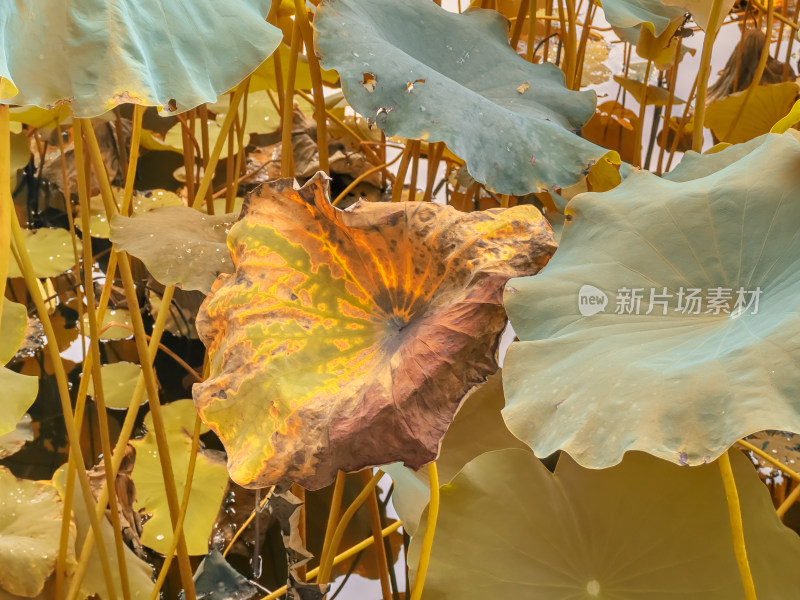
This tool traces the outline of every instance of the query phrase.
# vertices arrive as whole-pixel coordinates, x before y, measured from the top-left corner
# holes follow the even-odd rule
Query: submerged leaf
[[[46,482],[39,482],[17,478],[5,467],[0,466],[0,595],[4,592],[19,596],[35,597],[43,590],[45,582],[55,568],[58,555],[63,506],[55,487]],[[74,561],[75,526],[70,522],[66,553],[68,561]]]
[[[401,460],[415,469],[436,458],[441,438],[465,394],[496,370],[497,342],[507,320],[499,299],[503,283],[514,274],[534,274],[545,264],[555,247],[548,224],[532,205],[470,213],[431,203],[358,203],[345,212],[330,206],[324,174],[319,174],[298,191],[288,179],[264,185],[246,201],[241,220],[232,229],[228,240],[237,268],[235,275],[221,275],[197,317],[197,327],[210,355],[210,378],[194,387],[194,399],[206,423],[218,433],[226,446],[232,478],[242,485],[262,486],[289,479],[313,490],[331,482],[338,469],[352,470]]]
[[[510,281],[505,300],[511,322],[521,341],[511,345],[504,364],[505,419],[510,430],[543,457],[562,448],[584,466],[600,468],[618,463],[627,450],[640,450],[674,462],[694,465],[713,460],[744,435],[767,429],[800,432],[800,239],[797,227],[800,217],[800,140],[788,134],[763,136],[744,156],[738,146],[710,155],[689,154],[686,159],[694,165],[676,182],[643,171],[632,174],[618,188],[603,194],[583,194],[570,202],[560,248],[547,268],[537,276]]]
[[[2,101],[14,104],[32,104],[47,108],[69,102],[76,116],[89,117],[101,114],[120,104],[131,103],[161,106],[171,111],[188,109],[205,102],[213,102],[219,94],[233,87],[257,67],[278,46],[281,31],[264,21],[270,5],[266,0],[187,1],[141,0],[134,6],[121,0],[88,1],[75,0],[66,9],[59,0],[43,0],[32,6],[31,2],[2,3],[0,22],[6,24],[0,55],[0,75],[14,83],[20,93]],[[235,36],[213,33],[215,26],[235,23]]]
[[[186,290],[198,290],[208,293],[217,274],[233,272],[233,265],[225,240],[231,224],[235,219],[235,214],[208,215],[188,207],[178,206],[168,206],[154,209],[134,217],[113,216],[111,224],[111,239],[119,248],[142,260],[157,281],[164,285],[177,285]]]
[[[620,465],[604,470],[583,469],[563,454],[553,475],[526,450],[502,450],[483,454],[468,464],[441,492],[441,504],[425,587],[425,599],[483,600],[487,598],[535,598],[539,600],[591,599],[638,600],[645,598],[693,600],[727,600],[744,597],[733,546],[723,485],[716,464],[686,469],[637,452],[625,457]],[[797,583],[787,575],[800,559],[800,538],[778,520],[768,494],[747,459],[736,451],[731,457],[739,495],[749,561],[759,598],[796,598]],[[413,538],[408,563],[416,564],[423,535],[420,530]]]
[[[596,102],[595,92],[577,92],[566,89],[563,73],[552,64],[534,65],[519,57],[508,44],[506,33],[507,21],[494,11],[474,10],[461,14],[450,13],[428,0],[328,0],[319,6],[314,22],[323,65],[338,70],[346,98],[356,111],[371,119],[389,135],[443,142],[457,155],[465,160],[474,179],[501,193],[524,194],[555,185],[564,188],[577,182],[584,171],[606,153],[600,148],[573,134],[592,116]]]
[[[136,487],[137,498],[134,507],[152,514],[151,518],[145,523],[141,539],[142,544],[164,555],[169,549],[174,531],[170,516],[152,418],[149,413],[144,419],[148,432],[144,438],[130,442],[136,450],[136,460],[131,477]],[[215,452],[199,450],[197,456],[184,528],[184,532],[189,555],[205,555],[208,551],[208,540],[223,499],[228,480],[224,460]],[[192,435],[196,413],[190,400],[178,400],[162,407],[178,497],[183,496],[191,451]]]

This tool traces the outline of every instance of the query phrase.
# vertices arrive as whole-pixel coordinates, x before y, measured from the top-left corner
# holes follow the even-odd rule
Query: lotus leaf
[[[228,240],[237,272],[220,276],[197,316],[197,329],[210,354],[210,377],[194,387],[194,400],[204,420],[220,437],[227,448],[231,477],[238,483],[255,487],[291,480],[313,490],[329,484],[339,469],[348,471],[400,461],[415,469],[437,457],[440,440],[465,394],[496,370],[497,342],[507,320],[499,298],[503,284],[514,274],[535,273],[546,263],[554,248],[549,225],[531,205],[469,213],[432,203],[358,203],[344,212],[329,205],[325,175],[319,173],[298,191],[288,178],[264,185],[246,199],[241,220],[232,227]]]
[[[151,415],[144,417],[148,433],[144,438],[130,442],[136,449],[136,460],[131,477],[136,487],[137,498],[133,508],[153,514],[145,524],[141,538],[141,543],[163,554],[167,552],[172,541],[173,529],[164,488],[165,484],[160,466],[159,455]],[[219,511],[228,482],[228,476],[224,461],[213,452],[200,450],[197,455],[184,529],[188,552],[192,555],[205,555],[208,551],[208,540]],[[162,407],[175,480],[179,497],[183,495],[191,452],[192,436],[196,414],[191,400],[178,400]]]
[[[31,259],[35,276],[39,278],[55,277],[72,268],[74,264],[73,239],[68,230],[57,228],[43,228],[34,230],[23,229],[25,244]],[[15,260],[10,260],[8,266],[8,277],[22,277],[22,274]],[[79,252],[80,252],[80,241],[76,240]]]
[[[0,366],[4,365],[12,359],[24,341],[28,323],[26,307],[22,304],[16,303],[4,298],[0,298]]]
[[[63,507],[56,489],[48,483],[15,478],[8,469],[0,466],[0,590],[17,596],[34,597],[43,590],[45,582],[55,568],[58,554]],[[75,525],[71,524],[69,530],[69,545],[68,558],[74,560],[73,544],[75,539]]]
[[[124,410],[128,409],[132,398],[141,369],[140,365],[134,363],[122,361],[101,366],[100,370],[103,392],[103,399],[107,408]],[[94,397],[94,381],[89,381],[88,394]],[[144,397],[143,403],[147,401]]]
[[[638,453],[632,453],[618,466],[599,471],[581,468],[563,454],[553,475],[529,451],[512,449],[486,453],[473,460],[441,492],[441,504],[423,599],[437,599],[535,598],[539,600],[592,599],[637,600],[646,599],[728,600],[744,598],[735,556],[722,481],[716,464],[687,469]],[[768,494],[746,457],[737,452],[731,457],[740,499],[749,561],[759,598],[798,598],[797,582],[787,575],[800,558],[800,538],[778,520]],[[417,564],[422,531],[412,541],[408,564]]]
[[[800,141],[791,134],[769,134],[745,156],[735,148],[692,159],[694,177],[671,182],[647,172],[636,172],[611,192],[582,194],[570,202],[560,248],[546,269],[538,276],[510,281],[504,297],[511,322],[521,341],[511,345],[504,366],[506,405],[503,415],[510,430],[543,457],[563,448],[583,466],[602,468],[618,463],[626,450],[641,450],[673,462],[695,465],[713,460],[744,435],[767,429],[800,432],[800,236],[796,225],[800,220]],[[703,162],[710,168],[700,176]]]
[[[596,100],[594,91],[578,92],[566,89],[563,73],[552,64],[532,65],[517,55],[507,42],[507,21],[495,11],[473,10],[460,14],[450,13],[428,0],[327,0],[319,5],[314,21],[323,66],[338,70],[346,98],[355,110],[373,121],[388,134],[444,142],[457,155],[465,160],[474,179],[501,193],[524,194],[552,186],[566,187],[577,182],[586,169],[606,153],[603,149],[573,134],[593,116]]]
[[[208,215],[188,207],[176,206],[167,206],[148,211],[135,217],[113,216],[111,224],[111,239],[118,247],[143,261],[155,279],[164,285],[177,285],[186,290],[198,290],[208,293],[214,280],[219,273],[230,273],[233,269],[229,252],[225,242],[229,227],[235,219],[234,214]]]
[[[38,377],[20,374],[0,365],[0,388],[4,393],[4,398],[0,410],[0,435],[13,431],[20,420],[36,399],[38,391]]]
[[[0,13],[5,33],[0,51],[0,75],[13,83],[20,92],[2,101],[14,104],[33,104],[47,109],[68,102],[78,117],[97,116],[120,104],[131,103],[162,106],[171,111],[182,111],[216,99],[218,95],[236,85],[274,51],[281,39],[280,31],[264,21],[270,5],[266,0],[186,1],[141,0],[133,5],[123,0],[73,0],[66,6],[58,0],[24,0],[3,4]],[[232,27],[236,35],[219,35],[219,26]]]
[[[667,6],[675,3],[675,0],[671,2],[667,0],[603,0],[602,5],[605,18],[612,26],[626,29],[642,25],[657,36],[661,35],[670,25],[674,21],[683,17],[685,10],[676,6]]]
[[[28,441],[32,441],[34,438],[31,416],[26,413],[11,432],[0,434],[0,460],[12,455],[21,449]]]
[[[131,319],[130,312],[126,309],[110,309],[105,311],[102,322],[99,327],[101,333],[99,333],[99,339],[105,341],[126,339],[133,336],[133,331],[127,327],[119,326],[124,325],[131,326]],[[84,318],[83,322],[85,335],[89,336],[89,326],[88,315],[84,313]],[[118,322],[120,325],[113,325]]]

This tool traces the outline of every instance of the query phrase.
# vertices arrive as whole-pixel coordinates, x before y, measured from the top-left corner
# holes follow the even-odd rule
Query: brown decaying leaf
[[[434,203],[359,203],[342,212],[329,205],[325,175],[320,173],[298,191],[288,179],[263,186],[246,200],[240,221],[232,228],[228,241],[236,266],[236,274],[220,276],[198,315],[197,329],[210,354],[210,378],[194,387],[194,400],[205,422],[221,437],[229,454],[228,469],[236,482],[253,488],[289,480],[314,490],[331,483],[338,469],[349,471],[399,461],[416,469],[436,458],[441,439],[466,393],[497,369],[496,355],[499,337],[507,322],[500,292],[509,277],[536,274],[547,262],[555,249],[550,226],[532,205],[465,214]]]

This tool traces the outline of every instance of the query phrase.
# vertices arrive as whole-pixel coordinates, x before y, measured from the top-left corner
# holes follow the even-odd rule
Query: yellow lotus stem
[[[83,461],[79,434],[74,420],[66,372],[56,344],[46,344],[53,367],[66,430],[69,449],[68,456],[76,471],[92,529],[98,539],[98,545],[101,565],[110,600],[116,600],[109,560],[101,534],[100,521],[95,512],[96,507]],[[52,340],[57,339],[50,317],[33,270],[33,266],[26,248],[22,231],[14,212],[11,219],[11,229],[15,253],[19,260],[19,266],[32,299],[35,305],[47,339]]]
[[[747,555],[740,503],[735,480],[731,465],[729,453],[725,452],[717,461],[721,474],[727,502],[736,559],[743,585],[746,600],[757,600],[755,587]]]
[[[411,600],[420,600],[423,590],[433,544],[439,509],[439,485],[438,472],[435,461],[429,464],[428,469],[430,484],[430,501],[428,507],[428,511],[425,534],[424,534],[417,572],[411,596]]]
[[[708,29],[705,33],[700,65],[698,70],[697,91],[695,105],[695,111],[694,126],[692,134],[692,149],[697,152],[702,151],[704,126],[704,118],[706,107],[706,99],[711,57],[716,34],[719,28],[719,19],[721,12],[722,0],[713,0],[710,16]]]
[[[223,557],[227,555],[237,540],[248,526],[254,519],[258,511],[262,510],[269,500],[274,491],[274,486],[271,486],[265,496],[260,503],[258,507],[254,509],[245,521],[236,531],[228,544],[222,553]]]
[[[327,560],[330,552],[330,548],[339,518],[344,488],[346,481],[346,473],[340,470],[338,470],[331,499],[331,503],[329,511],[323,543],[322,549],[320,553],[320,565],[324,564]]]
[[[281,121],[281,177],[290,177],[294,176],[292,142],[291,138],[293,113],[293,97],[296,79],[297,63],[302,41],[300,30],[299,21],[296,17],[293,22],[289,68],[284,90],[283,111]]]
[[[199,208],[203,201],[212,183],[213,178],[219,159],[223,145],[233,123],[238,111],[238,106],[245,91],[249,84],[249,76],[237,86],[231,99],[227,113],[220,128],[219,136],[209,157],[207,164],[191,205],[194,208]]]
[[[10,143],[9,106],[4,104],[0,106],[0,299],[5,298],[5,289],[10,257],[11,233],[11,213],[14,209],[11,197],[10,166]],[[2,322],[2,312],[4,303],[0,300],[0,322]]]
[[[321,563],[318,577],[318,581],[322,584],[328,583],[333,565],[333,553],[338,547],[349,523],[355,513],[366,500],[383,475],[382,470],[377,470],[373,476],[346,510],[336,528],[330,545],[331,551],[323,564]]]
[[[371,536],[344,551],[336,556],[333,561],[333,565],[339,564],[363,551],[375,542],[374,536]],[[380,532],[383,539],[396,531],[401,527],[402,523],[398,520],[389,525]],[[283,586],[259,600],[274,600],[286,594],[287,590],[287,586]],[[310,581],[316,578],[321,568],[317,567],[307,573],[306,581]]]
[[[652,66],[652,61],[648,60],[646,64],[642,95],[638,118],[635,128],[635,136],[633,158],[634,166],[641,167],[642,140],[644,120],[647,104],[647,100],[648,82]]]
[[[173,528],[177,523],[179,509],[179,502],[164,424],[152,362],[148,361],[148,350],[143,321],[139,308],[135,285],[127,253],[113,251],[116,255],[134,330],[134,339],[142,368],[159,456],[165,485],[165,491]],[[99,145],[91,126],[85,129],[89,152],[100,186],[101,195],[109,222],[116,211],[116,207]],[[185,541],[183,538],[178,547],[178,561],[181,578],[187,600],[196,600],[192,570]],[[235,107],[225,118],[231,117],[231,112],[235,112]],[[204,198],[204,193],[195,197]],[[204,181],[208,174],[204,172]],[[243,91],[241,87],[236,92]]]
[[[392,566],[388,564],[386,552],[383,542],[380,511],[377,492],[375,487],[370,494],[367,502],[371,529],[375,540],[375,552],[378,569],[382,595],[382,600],[392,600],[392,593],[390,582],[389,570]],[[367,484],[371,474],[371,470],[366,470],[361,474]]]
[[[800,485],[796,485],[790,494],[786,498],[782,504],[776,509],[776,514],[781,520],[790,507],[797,501],[800,496]]]

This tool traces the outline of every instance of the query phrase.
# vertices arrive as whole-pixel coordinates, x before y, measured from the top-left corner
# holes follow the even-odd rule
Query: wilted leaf
[[[734,147],[715,154],[693,157],[692,177],[673,182],[643,171],[632,174],[618,188],[603,194],[584,194],[571,201],[560,247],[548,267],[536,277],[510,280],[504,300],[515,331],[522,341],[512,344],[504,362],[504,382],[507,404],[503,412],[508,428],[543,457],[562,448],[584,466],[601,468],[618,463],[626,450],[641,450],[671,461],[694,465],[713,460],[744,435],[767,429],[800,431],[800,323],[797,310],[800,287],[800,236],[796,235],[800,214],[800,141],[790,134],[769,134],[745,157]]]
[[[314,490],[330,483],[339,469],[350,470],[398,461],[417,468],[435,458],[441,438],[465,393],[497,368],[495,353],[506,319],[498,298],[504,282],[515,273],[535,273],[546,263],[554,247],[549,227],[534,206],[466,213],[432,203],[359,203],[344,212],[330,206],[324,176],[320,173],[298,191],[288,179],[264,185],[246,201],[241,220],[232,229],[228,240],[237,266],[236,275],[221,275],[197,317],[197,328],[210,354],[210,378],[194,387],[194,399],[206,423],[219,434],[228,449],[229,470],[237,483],[262,486],[289,479]]]
[[[107,408],[125,410],[129,407],[136,385],[138,377],[141,372],[141,365],[125,361],[102,365],[100,369],[103,391],[103,398]],[[89,381],[88,394],[94,397],[94,381]],[[141,403],[147,401],[146,396]]]
[[[193,2],[153,0],[137,2],[135,9],[120,0],[107,0],[100,2],[74,1],[66,11],[60,1],[48,0],[37,3],[35,11],[28,5],[6,2],[0,11],[0,21],[15,24],[7,29],[1,50],[0,75],[13,83],[21,93],[2,101],[15,104],[32,104],[47,108],[69,102],[75,114],[81,117],[96,116],[123,102],[162,106],[170,110],[185,110],[206,102],[213,102],[219,94],[233,87],[257,67],[279,45],[280,32],[264,20],[270,5],[266,0],[236,0],[219,3],[207,0]],[[214,35],[208,33],[221,23],[235,23],[235,35]]]
[[[125,545],[124,550],[131,600],[148,600],[153,589],[153,568],[137,556]],[[97,544],[94,544],[89,558],[87,571],[80,586],[79,597],[84,598],[96,595],[104,600],[110,597],[102,570]],[[74,484],[75,496],[73,503],[73,514],[77,528],[77,534],[73,548],[81,549],[91,528],[90,520],[85,505],[80,495],[80,487],[76,479]],[[113,553],[115,546],[115,536],[110,522],[104,517],[100,522],[105,548]],[[67,468],[65,464],[53,475],[53,483],[62,499],[65,494],[67,475]],[[111,575],[117,599],[122,597],[121,568],[112,561]]]
[[[512,448],[525,448],[524,444],[509,432],[501,416],[504,400],[500,373],[496,373],[467,398],[448,429],[442,441],[437,467],[440,485],[448,484],[466,464],[476,457],[488,451]],[[393,505],[403,523],[403,530],[410,535],[415,534],[420,518],[428,503],[430,496],[428,475],[425,469],[415,472],[396,463],[382,468],[391,476],[395,484],[392,500]]]
[[[218,550],[212,550],[201,562],[194,576],[195,588],[198,600],[247,600],[259,594],[259,589],[232,567],[228,563]]]
[[[39,482],[17,478],[5,467],[0,466],[0,593],[4,591],[18,596],[33,597],[41,592],[47,579],[55,568],[58,554],[63,507],[55,487],[46,482]],[[69,561],[74,561],[75,525],[71,524],[69,530],[68,548],[65,553]]]
[[[708,105],[704,122],[705,126],[710,128],[719,141],[735,144],[747,141],[769,132],[774,124],[789,112],[797,97],[800,88],[794,81],[755,86],[747,103],[743,106],[746,91],[737,92]]]
[[[431,560],[425,584],[425,599],[535,598],[539,600],[592,599],[637,600],[647,598],[694,600],[727,600],[744,597],[733,548],[724,490],[716,464],[685,469],[637,452],[626,457],[620,465],[604,470],[583,469],[563,454],[553,475],[526,450],[502,450],[483,454],[467,465],[441,492],[441,503]],[[738,452],[731,456],[740,500],[749,560],[759,598],[794,598],[797,583],[786,575],[800,559],[800,539],[777,519],[769,495],[746,458]],[[421,530],[413,539],[408,562],[416,565],[422,536]]]
[[[0,297],[0,366],[5,365],[13,358],[24,341],[28,323],[27,312],[25,305],[10,301],[6,298]]]
[[[519,57],[507,43],[505,19],[493,11],[475,10],[460,14],[452,14],[426,0],[330,0],[321,4],[314,19],[323,64],[339,71],[345,96],[354,109],[373,121],[389,135],[443,142],[466,162],[474,179],[501,193],[524,194],[555,185],[565,187],[574,184],[593,162],[605,155],[602,149],[573,134],[592,116],[596,101],[594,92],[577,92],[566,89],[562,72],[552,64],[534,65]],[[531,88],[520,94],[517,87],[527,83]]]
[[[137,495],[135,507],[153,515],[144,525],[141,540],[142,544],[162,554],[166,553],[172,541],[173,528],[169,512],[152,419],[150,413],[144,418],[148,433],[144,438],[130,442],[136,448],[136,460],[132,475]],[[224,461],[218,453],[201,450],[197,455],[184,529],[188,552],[192,555],[205,555],[208,551],[208,540],[223,498],[228,479]],[[191,400],[178,400],[162,407],[173,470],[178,496],[182,498],[191,452],[191,440],[196,414]]]
[[[639,117],[632,111],[615,101],[608,101],[598,105],[598,111],[584,127],[582,133],[585,138],[606,148],[617,151],[623,161],[632,162],[636,139],[635,132],[635,125]]]
[[[25,414],[12,431],[0,435],[0,460],[12,455],[18,451],[28,442],[34,439],[32,424],[32,420],[29,414]]]
[[[155,279],[164,285],[177,285],[186,290],[198,290],[208,293],[217,274],[233,272],[233,266],[228,248],[225,241],[229,227],[236,218],[235,214],[208,215],[188,207],[168,206],[155,209],[134,217],[113,216],[111,226],[111,240],[119,248],[142,260]]]
[[[37,278],[45,278],[54,277],[74,267],[74,256],[71,236],[68,230],[57,228],[40,228],[35,230],[26,229],[22,230],[24,241],[32,262],[34,273]],[[15,260],[10,260],[8,266],[8,277],[23,277]],[[81,252],[81,243],[77,239],[78,251]]]

